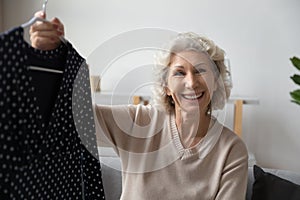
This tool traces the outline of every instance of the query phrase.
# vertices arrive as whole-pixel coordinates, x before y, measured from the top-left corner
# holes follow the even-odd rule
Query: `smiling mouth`
[[[192,95],[187,94],[183,94],[182,97],[188,100],[197,100],[201,98],[204,94],[204,92],[202,92],[198,94],[190,94]]]

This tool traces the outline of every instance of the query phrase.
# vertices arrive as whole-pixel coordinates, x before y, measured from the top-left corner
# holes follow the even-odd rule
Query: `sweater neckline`
[[[180,156],[180,159],[183,160],[191,157],[196,156],[200,159],[204,159],[209,153],[213,148],[217,142],[221,134],[223,127],[224,126],[220,124],[217,119],[213,117],[212,120],[213,120],[212,125],[209,129],[207,133],[197,144],[192,147],[188,148],[184,148],[184,147],[180,139],[179,133],[176,125],[175,114],[171,114],[170,116],[169,114],[170,128],[174,144],[176,147]]]

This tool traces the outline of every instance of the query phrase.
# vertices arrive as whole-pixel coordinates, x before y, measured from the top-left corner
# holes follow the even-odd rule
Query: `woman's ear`
[[[168,95],[166,96],[171,96],[171,92],[167,86],[165,86],[164,88],[164,92]]]

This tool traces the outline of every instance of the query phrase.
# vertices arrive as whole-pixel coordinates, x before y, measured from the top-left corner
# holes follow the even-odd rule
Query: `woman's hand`
[[[51,50],[57,48],[60,44],[61,43],[60,36],[64,36],[64,27],[60,20],[57,18],[53,18],[51,21],[47,22],[41,22],[39,21],[32,25],[29,32],[30,34],[30,38],[32,47],[42,50]],[[36,17],[44,18],[45,20],[45,14],[41,11],[40,11],[36,13],[35,14]]]

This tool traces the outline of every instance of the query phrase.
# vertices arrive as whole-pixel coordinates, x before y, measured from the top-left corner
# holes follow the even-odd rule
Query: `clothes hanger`
[[[45,19],[34,16],[33,18],[32,18],[27,22],[21,25],[22,28],[26,28],[32,25],[36,22],[38,21],[47,22],[47,20]],[[46,15],[46,6],[48,2],[48,0],[45,0],[43,4],[42,10],[44,14],[45,13]]]
[[[27,22],[21,25],[22,28],[24,29],[29,27],[38,21],[44,22],[48,22],[48,20],[38,17],[34,16]],[[62,74],[64,72],[60,70],[51,69],[42,67],[33,66],[29,66],[28,69],[38,71],[42,71],[46,72],[57,73]],[[46,6],[48,2],[48,0],[45,0],[43,4],[42,10],[46,15]],[[67,40],[63,37],[65,36],[60,36],[60,40],[66,45],[67,44]]]

